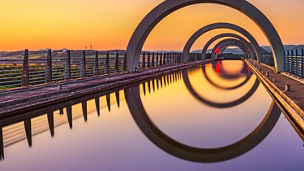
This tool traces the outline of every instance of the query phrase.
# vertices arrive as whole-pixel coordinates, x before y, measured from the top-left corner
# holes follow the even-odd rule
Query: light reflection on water
[[[31,119],[33,146],[28,148],[23,122],[12,124],[3,128],[3,137],[5,160],[0,162],[0,170],[24,170],[24,168],[31,168],[28,170],[186,170],[224,170],[268,170],[272,169],[281,170],[300,170],[302,165],[303,151],[302,142],[289,123],[280,113],[273,114],[269,126],[261,129],[268,134],[262,134],[251,143],[252,147],[246,149],[246,143],[236,148],[232,148],[233,154],[231,158],[221,155],[221,162],[206,164],[191,161],[198,158],[191,156],[180,156],[175,148],[172,153],[172,143],[163,143],[151,129],[145,129],[141,111],[131,115],[125,100],[124,91],[120,89],[119,96],[113,92],[110,96],[106,96],[109,92],[100,94],[100,118],[96,109],[96,100],[92,97],[88,97],[87,105],[87,112],[83,112],[84,98],[72,106],[72,125],[73,129],[69,129],[69,123],[66,109],[62,115],[58,109],[65,107],[65,103],[54,111],[54,139],[50,135],[48,118],[45,114]],[[224,105],[237,100],[249,93],[255,83],[256,77],[250,74],[248,68],[244,68],[242,61],[225,61],[221,63],[208,64],[204,67],[198,67],[185,71],[150,80],[139,85],[140,98],[148,117],[157,128],[163,133],[181,144],[200,149],[210,149],[224,147],[240,141],[258,127],[272,107],[273,101],[260,83],[252,94],[234,105]],[[211,105],[200,100],[190,93],[182,77],[186,74],[188,77],[194,91],[202,98],[218,105]],[[84,121],[84,113],[88,114],[88,123]],[[231,89],[244,82],[247,82],[239,88]],[[131,90],[133,86],[125,87],[126,91]],[[206,159],[218,158],[210,155]],[[276,116],[281,118],[276,123]],[[131,111],[139,110],[138,106]],[[116,103],[120,101],[120,108]],[[281,163],[278,165],[268,163]],[[244,149],[244,152],[236,155]],[[129,107],[131,106],[129,98]],[[250,79],[246,80],[250,75]]]
[[[142,101],[149,116],[154,123],[171,137],[186,144],[198,147],[221,147],[235,142],[243,138],[247,135],[259,125],[272,104],[272,99],[267,93],[261,84],[260,84],[254,94],[241,104],[225,108],[216,108],[193,98],[187,89],[183,81],[180,81],[171,85],[169,89],[162,89],[159,91],[148,96],[141,96]],[[242,87],[235,90],[229,90],[229,91],[214,87],[209,83],[206,80],[200,68],[197,69],[190,72],[190,81],[198,94],[206,99],[216,103],[220,102],[223,103],[237,100],[239,97],[244,95],[249,92],[257,78],[254,76]],[[211,70],[210,65],[207,65],[208,69]],[[231,84],[234,85],[233,80]]]

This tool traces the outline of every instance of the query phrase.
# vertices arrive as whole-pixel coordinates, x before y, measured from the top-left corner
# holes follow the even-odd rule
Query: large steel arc
[[[250,55],[248,51],[251,50],[245,45],[247,45],[246,43],[241,41],[237,39],[225,39],[221,41],[215,45],[212,51],[212,53],[214,53],[218,50],[219,50],[218,53],[221,54],[226,50],[226,48],[230,47],[231,46],[236,46],[240,48],[247,57],[250,57]]]
[[[207,51],[211,44],[215,42],[215,41],[219,39],[228,37],[237,39],[247,44],[247,48],[251,49],[250,50],[251,57],[254,58],[255,55],[256,57],[259,55],[255,53],[255,54],[254,56],[255,49],[254,48],[252,44],[248,42],[247,41],[247,40],[240,36],[236,34],[230,33],[223,33],[225,34],[220,34],[210,39],[205,45],[202,51],[202,55],[205,56],[207,52]]]
[[[247,57],[248,59],[250,56],[250,54],[248,54],[248,50],[250,50],[247,46],[246,42],[243,42],[237,39],[225,39],[221,41],[217,44],[215,46],[212,51],[213,54],[216,50],[219,50],[219,54],[221,54],[227,47],[232,46],[236,46],[240,48]]]
[[[277,71],[284,71],[284,48],[281,40],[276,30],[272,24],[265,15],[254,6],[250,3],[245,0],[166,0],[159,5],[150,12],[141,22],[136,29],[131,38],[127,48],[127,70],[131,72],[135,71],[138,66],[140,54],[142,50],[144,44],[148,36],[155,26],[164,18],[170,14],[181,8],[192,5],[196,4],[205,3],[212,3],[225,5],[235,9],[243,13],[253,20],[261,29],[264,33],[268,40],[271,46],[275,61],[275,66]]]
[[[185,61],[187,61],[189,57],[189,55],[191,48],[197,39],[204,34],[210,31],[223,28],[233,30],[243,35],[249,40],[252,45],[253,43],[255,53],[257,54],[257,60],[260,61],[261,61],[261,56],[260,47],[255,38],[247,31],[241,27],[233,24],[227,23],[215,23],[203,27],[197,31],[190,37],[185,46],[183,50],[183,56]]]

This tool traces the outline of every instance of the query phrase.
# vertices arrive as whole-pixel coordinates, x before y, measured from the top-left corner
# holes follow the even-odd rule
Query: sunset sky
[[[144,16],[153,8],[164,0],[53,0],[10,0],[1,2],[0,11],[0,19],[1,23],[0,36],[0,50],[18,50],[28,48],[33,50],[47,48],[59,49],[63,48],[76,49],[83,49],[92,43],[94,49],[125,49],[134,30]],[[145,44],[144,49],[155,50],[181,50],[189,37],[197,30],[205,25],[217,22],[230,22],[242,26],[255,36],[260,45],[268,45],[268,42],[258,27],[246,16],[235,10],[221,5],[209,4],[201,4],[187,7],[180,10],[170,15],[158,24],[156,28],[152,31]],[[289,0],[288,2],[284,0],[248,0],[261,10],[271,21],[276,28],[280,35],[284,44],[304,44],[304,24],[303,20],[304,16],[304,0]],[[217,30],[206,34],[199,39],[195,44],[193,49],[202,48],[205,42],[213,36],[226,30]]]

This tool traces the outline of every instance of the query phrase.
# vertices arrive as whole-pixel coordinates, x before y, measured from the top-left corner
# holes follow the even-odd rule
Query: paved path
[[[301,132],[304,132],[304,111],[303,113],[304,107],[304,83],[299,79],[294,76],[290,76],[286,73],[275,73],[275,70],[267,65],[263,64],[259,64],[255,61],[251,60],[245,60],[252,68],[251,68],[262,81],[268,90],[275,96],[284,108],[285,111],[289,116],[300,128]],[[291,90],[286,92],[285,88],[286,84],[290,85]]]

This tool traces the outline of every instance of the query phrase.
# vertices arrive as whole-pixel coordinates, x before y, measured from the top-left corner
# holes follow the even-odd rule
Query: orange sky
[[[92,43],[94,49],[125,49],[133,31],[142,18],[153,8],[163,0],[56,0],[10,0],[1,2],[0,11],[0,19],[1,23],[0,36],[0,50],[14,50],[27,48],[32,49],[52,48],[55,49],[67,48],[72,49],[82,49]],[[268,45],[267,41],[259,29],[249,18],[237,11],[221,5],[207,4],[201,4],[184,8],[170,15],[160,23],[157,26],[152,32],[143,48],[153,50],[181,50],[189,37],[198,29],[203,26],[216,22],[229,22],[240,25],[245,28],[255,36],[261,45]],[[272,22],[277,29],[282,39],[284,44],[304,44],[304,22],[302,22],[304,15],[304,0],[289,0],[288,2],[281,0],[248,0],[253,4],[257,6]],[[194,45],[194,49],[202,48],[207,39],[226,30],[219,30],[210,32],[198,40]]]

